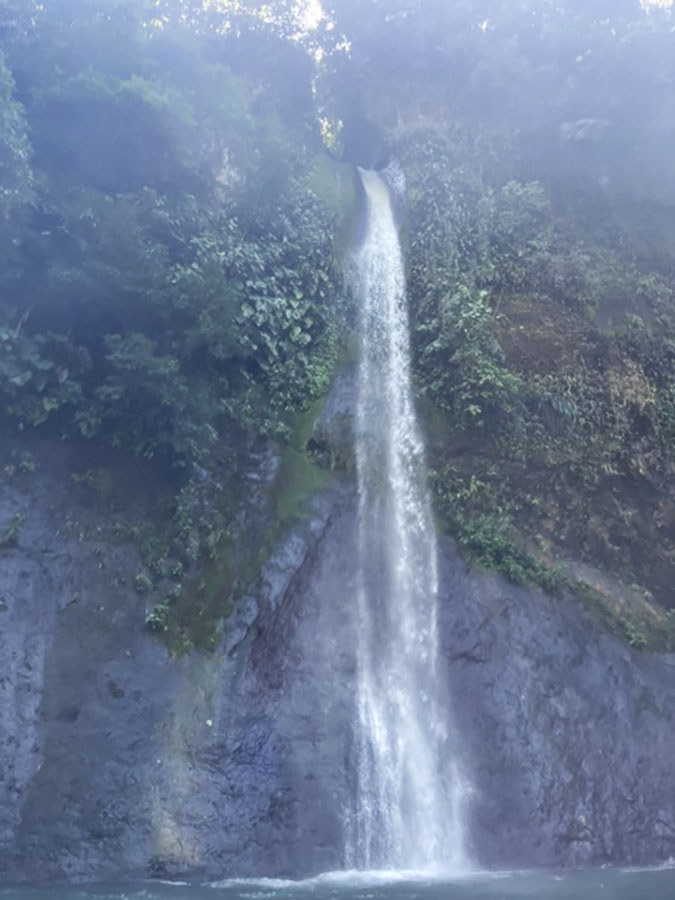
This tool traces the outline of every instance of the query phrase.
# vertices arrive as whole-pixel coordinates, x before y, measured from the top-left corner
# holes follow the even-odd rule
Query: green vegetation
[[[403,0],[384,3],[331,0],[337,37],[324,87],[342,121],[369,119],[400,161],[408,179],[407,233],[415,374],[429,420],[432,483],[440,520],[468,555],[522,583],[536,583],[553,590],[578,591],[564,561],[582,559],[647,590],[648,602],[627,613],[595,591],[616,626],[634,646],[667,644],[663,606],[672,606],[675,505],[674,466],[675,274],[675,182],[665,143],[673,133],[670,87],[675,73],[675,36],[671,9],[643,9],[638,2],[495,2],[482,13],[474,2]],[[349,38],[349,60],[337,48],[342,33]]]
[[[111,526],[101,540],[129,540],[140,550],[144,591],[161,598],[146,620],[173,650],[213,646],[220,618],[259,568],[263,555],[325,477],[306,455],[310,421],[331,380],[354,316],[342,298],[340,257],[355,237],[359,190],[352,165],[397,156],[409,181],[406,223],[415,380],[433,426],[429,456],[439,519],[470,556],[520,582],[578,591],[563,562],[574,557],[608,570],[648,591],[662,645],[672,640],[671,587],[675,549],[675,254],[672,87],[675,76],[675,33],[670,9],[644,9],[637,0],[497,0],[483,8],[472,0],[327,0],[323,25],[303,34],[295,2],[202,3],[197,0],[8,0],[0,10],[0,415],[5,429],[30,430],[149,460],[161,486],[147,517],[121,514],[129,496],[93,457],[72,475],[73,487],[110,509]],[[249,458],[271,442],[281,462],[268,490],[268,528],[247,539],[240,515],[250,501]],[[655,630],[640,613],[611,613],[636,647]],[[337,469],[349,469],[347,455],[318,442],[310,455]],[[5,466],[6,477],[30,476],[28,456]]]
[[[23,523],[24,515],[20,513],[13,516],[8,523],[0,527],[0,550],[10,548],[16,545]]]
[[[152,586],[152,582],[150,578],[143,573],[139,573],[139,574],[135,576],[134,583],[135,588],[137,592],[141,594],[146,593],[150,590]]]
[[[211,622],[227,609],[231,527],[245,499],[240,488],[248,450],[255,441],[288,441],[293,418],[327,391],[337,352],[340,275],[335,253],[355,194],[349,169],[322,158],[323,146],[311,99],[311,65],[305,49],[295,38],[295,14],[278,3],[276,17],[260,16],[257,3],[207,9],[200,3],[99,0],[43,4],[21,0],[4,4],[0,16],[3,53],[0,57],[0,263],[0,415],[5,429],[38,429],[63,439],[84,439],[152,460],[170,494],[145,524],[118,516],[128,498],[116,492],[110,472],[96,466],[73,473],[73,484],[116,513],[118,539],[134,541],[166,602],[149,613],[148,625],[157,631],[190,631],[183,594],[193,597],[195,619],[206,605]],[[219,574],[220,590],[209,590],[212,577],[198,573],[210,567]]]
[[[294,55],[302,68],[305,52],[253,17],[238,19],[240,46],[232,46],[228,16],[201,19],[201,4],[193,4],[195,20],[178,22],[167,3],[165,23],[153,22],[157,4],[97,2],[86,5],[38,4],[23,3],[5,10],[6,60],[0,73],[10,112],[3,121],[3,189],[0,223],[12,223],[12,261],[2,269],[0,395],[3,413],[23,428],[47,424],[60,434],[78,434],[185,467],[208,464],[219,443],[235,435],[283,434],[288,414],[304,408],[326,389],[335,354],[335,294],[339,281],[332,244],[339,211],[312,191],[312,165],[322,141],[311,115],[308,80],[303,71],[282,88],[266,67]],[[282,89],[297,106],[292,117],[281,116]],[[251,59],[247,42],[254,42],[267,59]],[[182,21],[187,5],[175,4]],[[224,46],[210,47],[217,36]]]

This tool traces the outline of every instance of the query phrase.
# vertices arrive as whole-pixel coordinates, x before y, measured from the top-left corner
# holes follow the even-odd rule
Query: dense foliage
[[[287,409],[304,405],[322,386],[322,360],[332,353],[330,328],[331,252],[328,216],[308,187],[313,132],[301,109],[289,123],[275,112],[263,111],[266,72],[235,76],[226,61],[226,46],[209,48],[205,36],[177,26],[153,27],[143,17],[143,3],[63,4],[38,6],[28,28],[6,43],[7,66],[1,72],[10,112],[4,124],[3,223],[12,227],[13,259],[3,269],[2,337],[6,350],[1,386],[5,411],[28,426],[51,419],[88,437],[98,435],[149,456],[161,449],[187,463],[204,458],[222,430],[235,424],[263,432],[278,428]]]
[[[330,87],[340,114],[373,120],[408,174],[410,280],[417,379],[443,424],[433,446],[434,489],[446,524],[469,552],[520,580],[551,581],[545,568],[560,556],[587,560],[619,575],[648,601],[644,630],[669,624],[657,603],[671,605],[675,513],[672,384],[675,377],[675,188],[668,150],[674,130],[675,36],[671,11],[630,2],[427,2],[359,3],[335,0],[331,5],[341,30],[350,35],[350,63],[334,52]],[[619,609],[627,630],[635,635],[636,623]]]
[[[314,161],[322,142],[311,103],[311,65],[304,48],[288,36],[294,20],[289,9],[272,22],[259,18],[257,4],[208,11],[199,3],[158,3],[133,0],[52,0],[46,3],[16,0],[1,7],[0,118],[0,414],[5,428],[47,429],[57,437],[79,437],[148,458],[175,475],[176,495],[164,553],[144,556],[159,563],[157,574],[177,573],[216,552],[234,512],[239,451],[253,437],[286,435],[289,418],[326,390],[336,356],[336,292],[340,285],[333,245],[336,211],[315,193]]]
[[[174,607],[197,602],[185,586],[208,557],[225,566],[242,487],[241,466],[254,439],[288,440],[293,420],[326,392],[339,350],[340,278],[335,249],[340,207],[354,199],[320,158],[323,141],[349,161],[373,166],[396,154],[408,176],[407,243],[416,382],[428,402],[433,486],[443,520],[469,553],[519,579],[567,587],[571,576],[551,564],[567,556],[606,567],[647,597],[651,624],[618,610],[632,638],[665,619],[654,599],[669,606],[675,544],[675,183],[669,150],[675,136],[675,23],[670,8],[629,0],[326,0],[318,28],[302,30],[302,2],[165,0],[6,0],[0,7],[0,406],[4,427],[39,430],[151,458],[155,467],[171,473],[171,499],[162,529],[133,533],[155,578],[171,579],[169,601],[151,615],[151,626],[166,629]],[[84,472],[78,483],[96,487],[98,475]]]

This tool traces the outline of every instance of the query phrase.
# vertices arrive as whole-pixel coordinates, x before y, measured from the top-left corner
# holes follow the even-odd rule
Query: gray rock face
[[[607,633],[574,603],[517,588],[497,578],[468,572],[448,546],[443,555],[443,637],[449,690],[455,699],[456,715],[468,761],[473,761],[474,794],[471,833],[477,858],[499,866],[547,866],[615,863],[638,864],[667,859],[675,853],[675,770],[670,749],[675,735],[675,659],[636,652]]]
[[[356,532],[355,498],[349,486],[338,487],[316,498],[276,551],[225,631],[221,651],[173,659],[143,628],[145,600],[115,587],[112,571],[133,578],[139,563],[132,548],[106,548],[103,560],[75,538],[58,532],[71,500],[65,480],[47,471],[29,478],[21,489],[4,486],[0,495],[0,528],[19,511],[25,516],[15,545],[0,548],[0,879],[5,882],[63,878],[105,880],[153,875],[234,876],[306,876],[342,865],[343,815],[351,794],[351,726],[354,710],[353,544]],[[577,605],[516,588],[498,578],[470,571],[448,543],[441,546],[443,660],[451,706],[474,789],[470,808],[472,853],[482,866],[562,865],[659,862],[675,854],[675,660],[633,651],[604,632]]]
[[[332,471],[353,472],[356,467],[354,444],[354,412],[358,391],[357,371],[351,368],[342,372],[335,378],[320,415],[315,423],[312,435],[307,448],[322,467]]]

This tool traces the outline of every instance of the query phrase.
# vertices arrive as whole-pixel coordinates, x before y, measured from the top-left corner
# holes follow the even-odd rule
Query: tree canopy
[[[632,555],[627,576],[657,588],[669,580],[669,509],[652,516],[642,497],[649,483],[669,498],[675,413],[675,174],[669,157],[675,134],[675,21],[670,7],[615,0],[324,0],[322,18],[307,25],[306,4],[292,0],[2,0],[0,11],[0,403],[4,426],[123,448],[178,473],[173,553],[189,566],[211,552],[233,509],[206,510],[207,474],[229,465],[246,442],[287,439],[292,418],[326,392],[356,316],[342,297],[340,216],[355,204],[353,177],[327,158],[375,166],[396,155],[408,178],[406,233],[416,384],[455,437],[431,454],[439,501],[464,543],[523,569],[507,551],[515,526],[537,538],[555,520],[559,540],[590,558],[619,565]],[[593,516],[613,495],[622,511],[605,534]],[[524,322],[531,343],[522,342],[517,322]]]

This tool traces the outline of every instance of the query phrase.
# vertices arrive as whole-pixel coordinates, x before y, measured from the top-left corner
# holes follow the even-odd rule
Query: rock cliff
[[[32,476],[1,487],[2,523],[20,518],[21,526],[0,550],[0,876],[4,882],[33,882],[39,879],[112,879],[183,874],[199,877],[263,875],[300,877],[341,866],[343,812],[350,792],[351,724],[354,712],[354,629],[352,568],[356,507],[351,483],[336,484],[308,502],[306,513],[280,540],[252,590],[240,600],[216,651],[173,657],[143,626],[148,599],[118,587],[132,580],[139,563],[132,546],[107,547],[99,554],[59,526],[74,507],[63,471],[62,451],[49,450]],[[478,865],[489,867],[659,862],[675,854],[675,771],[671,763],[675,729],[675,657],[635,650],[608,632],[577,603],[518,588],[493,575],[470,570],[449,543],[441,543],[441,634],[448,694],[474,789],[470,805],[472,854]]]

